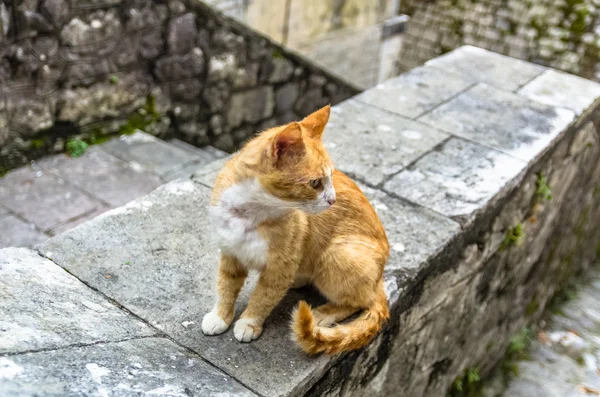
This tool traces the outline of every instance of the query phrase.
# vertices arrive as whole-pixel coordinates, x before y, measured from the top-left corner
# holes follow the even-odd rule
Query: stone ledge
[[[417,111],[406,112],[397,87],[408,82],[404,76],[376,88],[378,96],[367,93],[358,100],[350,100],[335,107],[325,139],[339,168],[354,175],[380,215],[389,234],[392,255],[384,276],[392,313],[390,323],[372,344],[360,351],[336,357],[306,358],[288,339],[289,310],[300,297],[316,303],[320,299],[309,288],[290,292],[268,320],[263,335],[250,345],[236,343],[230,332],[214,338],[201,335],[200,320],[213,303],[213,288],[218,252],[212,240],[207,209],[211,183],[226,158],[207,166],[191,180],[176,180],[123,207],[109,212],[41,245],[38,251],[214,365],[256,393],[263,396],[338,395],[397,395],[410,396],[443,395],[455,378],[474,365],[484,374],[501,358],[511,333],[538,316],[556,287],[574,271],[583,270],[596,258],[595,244],[600,242],[600,231],[593,226],[600,220],[600,142],[598,134],[600,114],[593,89],[577,97],[578,108],[587,109],[580,117],[560,107],[537,103],[527,96],[527,82],[542,73],[543,69],[469,47],[443,57],[444,67],[458,73],[446,73],[452,80],[447,87],[464,87],[437,97],[431,91],[442,90],[437,70],[429,86],[426,73],[414,73],[423,90],[424,116]],[[552,201],[538,194],[542,183],[552,189]],[[447,127],[442,120],[459,120],[468,128]],[[500,74],[496,66],[532,73]],[[252,285],[245,286],[237,310],[242,308]],[[465,60],[474,52],[473,73]],[[417,102],[421,100],[418,88],[411,92]],[[512,93],[524,84],[523,93]],[[428,120],[439,128],[423,123]]]

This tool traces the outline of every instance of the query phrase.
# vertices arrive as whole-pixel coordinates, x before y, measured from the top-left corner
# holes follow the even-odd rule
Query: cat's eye
[[[313,179],[315,180],[310,180],[310,182],[309,183],[312,188],[316,189],[320,188],[322,184],[321,179]]]

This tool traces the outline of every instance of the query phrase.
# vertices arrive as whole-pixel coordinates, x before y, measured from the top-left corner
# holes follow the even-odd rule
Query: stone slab
[[[59,176],[74,185],[90,193],[112,207],[123,205],[136,198],[144,195],[152,191],[162,183],[159,177],[139,169],[135,169],[125,162],[105,152],[97,146],[93,146],[82,156],[75,159],[63,154],[49,157],[38,162],[39,166],[45,170]]]
[[[54,236],[64,232],[73,228],[80,224],[92,219],[110,209],[110,207],[102,206],[82,215],[65,223],[58,226],[48,231],[49,236]]]
[[[200,183],[208,187],[212,188],[217,177],[220,171],[231,158],[231,156],[214,161],[211,163],[198,168],[193,172],[192,179],[196,182]]]
[[[185,165],[198,159],[201,155],[170,144],[151,135],[138,130],[133,135],[122,135],[119,139],[115,139],[101,145],[102,150],[124,161],[138,165],[142,169],[160,176],[180,168]],[[206,152],[202,152],[202,156],[206,156],[207,161],[212,160]]]
[[[479,84],[419,119],[422,122],[461,137],[469,139],[505,152],[526,161],[530,161],[546,149],[550,144],[573,120],[575,115],[572,111],[562,108],[556,108],[534,102],[519,95],[504,91],[485,84]]]
[[[523,95],[538,102],[553,106],[559,106],[573,110],[575,113],[580,114],[592,105],[600,96],[600,84],[580,77],[552,70],[548,70],[523,87],[518,92]]]
[[[468,78],[479,82],[483,82],[507,90],[512,91],[516,90],[543,72],[547,68],[524,61],[502,55],[476,47],[470,46],[463,46],[451,52],[428,61],[426,65],[436,67],[447,71],[461,74]]]
[[[324,135],[324,144],[337,168],[370,185],[378,185],[447,138],[448,134],[417,122],[405,118],[373,107],[367,107],[362,103],[355,100],[349,100],[332,108],[332,113]]]
[[[46,240],[48,236],[42,232],[38,231],[32,224],[28,224],[12,214],[7,214],[5,215],[0,215],[0,230],[2,231],[0,234],[0,248],[9,247],[32,247]]]
[[[260,338],[250,344],[241,344],[234,339],[231,330],[221,336],[209,337],[203,335],[200,328],[203,315],[212,308],[215,296],[215,279],[219,253],[213,235],[208,214],[210,189],[192,181],[179,180],[164,185],[152,193],[121,208],[110,211],[72,230],[51,239],[39,248],[42,253],[50,253],[53,259],[78,277],[106,294],[216,365],[262,395],[299,395],[318,379],[330,361],[329,357],[308,358],[289,339],[289,319],[292,308],[301,298],[313,303],[323,302],[311,289],[291,291],[270,317]],[[434,253],[458,230],[458,224],[424,210],[416,210],[385,197],[381,192],[368,192],[389,229],[395,251],[390,269],[419,265],[429,252]],[[256,278],[251,277],[243,291],[237,306],[238,314],[244,308]],[[421,224],[422,233],[411,237],[405,235],[410,233],[399,226],[393,226],[394,221],[411,228]]]
[[[213,146],[196,147],[196,146],[175,138],[174,138],[167,141],[166,142],[177,147],[188,151],[199,156],[203,157],[207,153],[216,159],[225,157],[229,154]]]
[[[169,340],[162,338],[144,338],[116,343],[110,343],[80,347],[72,347],[56,351],[31,353],[0,358],[0,367],[4,376],[0,376],[0,394],[5,397],[34,397],[101,396],[121,397],[138,396],[243,396],[248,397],[256,395],[230,377],[205,362],[199,357],[186,351]]]
[[[9,213],[8,209],[4,208],[5,207],[0,206],[0,216],[3,215],[7,214]]]
[[[399,76],[381,83],[357,96],[353,99],[411,118],[416,118],[475,83],[474,81],[457,74],[433,67],[426,66],[417,68]]]
[[[460,217],[467,220],[472,219],[477,211],[485,207],[488,201],[504,187],[526,167],[526,163],[498,151],[457,138],[452,138],[440,148],[427,154],[408,169],[401,172],[385,184],[384,189],[389,192],[402,197],[450,217]]]
[[[47,349],[53,349],[71,345],[113,341],[154,334],[155,332],[146,325],[118,308],[49,260],[43,258],[33,251],[23,248],[5,248],[0,251],[0,289],[2,297],[0,301],[0,353],[15,353]]]
[[[0,179],[0,203],[28,221],[33,223],[41,230],[47,230],[98,207],[102,204],[78,188],[67,183],[64,179],[57,177],[37,168],[28,166],[13,171]]]

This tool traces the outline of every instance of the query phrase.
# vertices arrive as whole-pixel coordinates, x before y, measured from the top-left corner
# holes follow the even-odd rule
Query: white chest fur
[[[249,180],[230,187],[223,192],[217,205],[211,207],[211,213],[221,249],[224,253],[234,256],[247,268],[261,270],[267,263],[269,243],[258,231],[258,225],[269,218],[280,215],[284,209],[277,207],[277,199],[267,194],[256,180]]]

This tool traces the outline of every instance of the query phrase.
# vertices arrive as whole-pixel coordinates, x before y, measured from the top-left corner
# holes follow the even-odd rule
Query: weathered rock
[[[54,349],[79,344],[116,341],[127,338],[153,335],[155,331],[121,310],[48,259],[43,258],[33,251],[22,248],[5,248],[0,251],[0,285],[3,290],[11,292],[4,296],[0,304],[3,314],[1,323],[0,353],[19,353],[44,349]]]
[[[194,48],[196,36],[198,31],[197,28],[195,15],[191,13],[187,13],[170,20],[167,35],[167,43],[170,54],[182,55],[188,53]]]
[[[61,27],[62,25],[67,19],[69,15],[69,7],[68,3],[64,0],[44,0],[41,4],[41,11],[47,15],[55,27]]]
[[[216,115],[212,116],[209,122],[210,129],[213,135],[216,136],[221,135],[223,132],[224,125],[225,121],[223,117],[219,115]]]
[[[11,24],[11,17],[9,12],[4,2],[0,3],[0,43],[6,40]]]
[[[155,29],[148,32],[144,32],[140,39],[139,51],[140,55],[145,59],[152,59],[157,57],[163,53],[164,44],[164,40],[163,33],[160,29]]]
[[[203,88],[203,84],[201,80],[197,79],[190,79],[169,84],[169,96],[175,100],[175,101],[179,101],[191,103],[196,103],[199,99]]]
[[[20,96],[13,95],[8,98],[7,110],[9,115],[11,128],[19,132],[25,137],[32,137],[36,132],[50,128],[54,122],[53,112],[51,110],[50,105],[46,99],[30,98],[24,98]]]
[[[11,214],[4,214],[2,208],[0,208],[0,229],[3,231],[0,235],[0,247],[32,247],[46,240],[49,236],[35,229],[34,225],[26,223],[17,217]]]
[[[162,25],[166,20],[168,16],[168,7],[163,4],[146,3],[144,6],[138,8],[133,5],[128,8],[125,13],[126,15],[126,30],[131,31],[135,31],[154,26]]]
[[[276,113],[281,114],[291,110],[299,95],[299,88],[297,83],[293,82],[281,86],[277,88],[275,92],[275,97]]]
[[[299,97],[294,106],[294,110],[297,114],[302,115],[307,115],[328,104],[330,100],[325,96],[324,96],[321,88],[312,88],[300,94]]]
[[[273,57],[270,61],[264,64],[261,73],[261,81],[266,81],[270,83],[278,83],[283,82],[289,79],[292,75],[294,71],[294,67],[292,63],[288,60],[282,57]]]
[[[171,55],[167,57],[159,59],[156,63],[155,73],[160,81],[165,81],[185,79],[200,75],[204,70],[204,55],[201,49],[196,47],[191,50],[191,52],[184,55]]]
[[[268,118],[273,115],[274,107],[274,93],[272,87],[268,86],[265,86],[239,93],[236,93],[232,95],[227,106],[225,116],[228,126],[233,128],[240,126],[243,122],[255,123],[264,119]]]
[[[228,85],[224,82],[220,82],[215,84],[210,85],[204,90],[203,97],[209,106],[211,112],[217,112],[221,110],[227,102],[229,98],[230,94],[230,90]]]
[[[95,42],[118,36],[122,32],[122,27],[118,16],[115,10],[109,10],[107,11],[97,11],[92,13],[83,20],[76,17],[65,26],[61,32],[61,40],[69,46],[82,46],[91,44]]]

